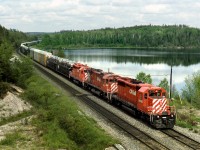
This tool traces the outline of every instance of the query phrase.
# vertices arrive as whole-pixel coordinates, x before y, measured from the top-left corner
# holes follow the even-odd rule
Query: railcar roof
[[[28,47],[26,46],[21,44],[21,47],[25,48],[27,51]]]
[[[52,53],[45,51],[43,51],[39,49],[33,48],[30,49],[30,50],[38,53],[43,54],[47,56],[52,56]]]

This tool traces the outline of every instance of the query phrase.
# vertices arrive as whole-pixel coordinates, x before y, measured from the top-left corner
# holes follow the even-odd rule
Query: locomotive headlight
[[[173,114],[170,116],[173,117]]]
[[[159,116],[156,117],[159,118]]]

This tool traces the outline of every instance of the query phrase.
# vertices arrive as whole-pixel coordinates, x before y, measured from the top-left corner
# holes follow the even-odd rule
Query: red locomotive
[[[111,101],[112,97],[112,95],[116,93],[117,91],[117,82],[116,78],[120,76],[114,74],[110,72],[103,72],[102,70],[98,69],[91,68],[88,73],[89,73],[89,78],[87,82],[87,85],[91,91],[99,95],[99,96],[106,97],[108,101]]]
[[[165,89],[150,84],[144,83],[138,80],[130,78],[122,77],[118,75],[108,72],[104,72],[103,70],[92,68],[86,65],[79,63],[71,63],[69,60],[56,57],[46,52],[32,48],[27,47],[27,43],[22,43],[20,49],[24,53],[30,55],[32,59],[47,67],[48,67],[72,80],[78,84],[96,94],[105,98],[110,102],[118,103],[116,104],[121,105],[125,105],[132,109],[135,115],[144,118],[150,122],[150,124],[156,128],[173,128],[176,118],[175,112],[175,108],[169,105],[169,102],[165,95],[167,95]]]
[[[74,63],[71,70],[69,77],[75,81],[76,83],[81,84],[83,85],[81,86],[86,86],[84,85],[85,83],[88,79],[88,75],[87,71],[89,68],[88,66],[80,63]]]
[[[156,127],[157,128],[173,128],[173,127],[175,123],[175,111],[174,107],[170,106],[168,101],[166,97],[166,92],[163,88],[154,86],[150,84],[144,83],[135,79],[127,78],[118,78],[118,92],[113,97],[113,99],[119,103],[121,103],[133,109],[134,112],[136,116],[139,116],[144,118],[150,122],[152,126]]]

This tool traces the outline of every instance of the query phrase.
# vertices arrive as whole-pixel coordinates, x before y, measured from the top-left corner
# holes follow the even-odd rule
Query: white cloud
[[[0,0],[0,15],[1,25],[2,25],[8,28],[15,28],[24,31],[57,31],[65,29],[66,30],[75,30],[86,29],[84,30],[110,27],[114,27],[131,26],[145,24],[154,24],[158,25],[167,24],[185,24],[196,27],[200,27],[200,22],[199,24],[200,16],[199,12],[200,8],[200,2],[192,0],[184,0],[180,1],[176,0],[143,0],[139,1],[133,0],[69,0],[28,0],[30,1],[24,0],[17,1],[15,0]]]
[[[163,13],[168,10],[168,5],[164,4],[149,4],[151,5],[147,5],[144,7],[144,11],[147,13]]]
[[[21,21],[28,23],[33,23],[33,21],[30,17],[25,15],[25,17],[24,15],[21,19]]]

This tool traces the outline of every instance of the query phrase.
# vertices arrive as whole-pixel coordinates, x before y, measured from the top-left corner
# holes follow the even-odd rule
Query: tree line
[[[16,49],[18,49],[21,43],[22,42],[26,41],[33,40],[33,37],[30,37],[25,34],[25,33],[12,29],[9,30],[0,25],[0,97],[2,97],[7,91],[10,87],[10,83],[18,85],[22,87],[26,86],[25,85],[25,79],[30,76],[32,71],[31,63],[28,59],[24,60],[26,59],[19,60],[14,58],[13,53],[14,53]],[[13,60],[11,59],[12,57],[13,59]]]
[[[200,29],[191,27],[184,25],[165,25],[161,26],[147,25],[142,25],[140,26],[126,27],[120,28],[114,29],[116,28],[109,28],[93,30],[83,31],[75,31],[71,30],[65,31],[61,31],[56,33],[48,34],[43,35],[42,39],[41,46],[47,48],[57,48],[62,47],[66,48],[95,47],[120,47],[143,48],[150,48],[152,47],[157,48],[157,47],[161,48],[165,47],[172,48],[191,48],[200,47]]]

